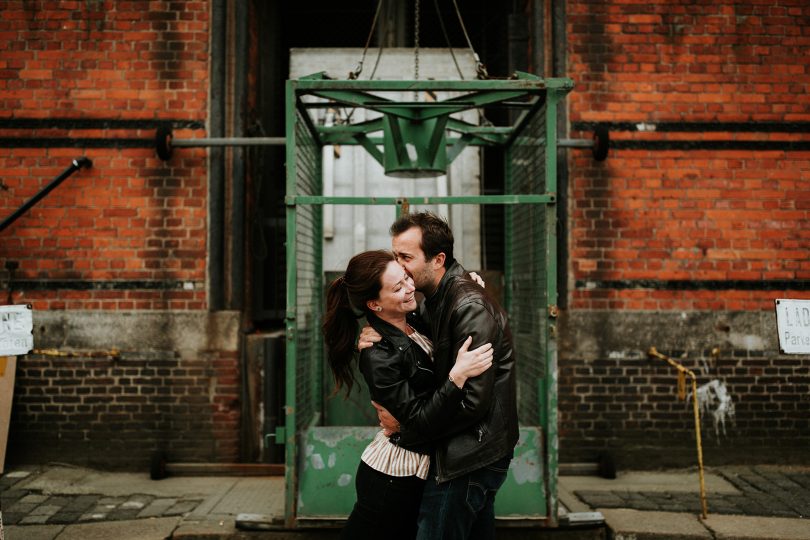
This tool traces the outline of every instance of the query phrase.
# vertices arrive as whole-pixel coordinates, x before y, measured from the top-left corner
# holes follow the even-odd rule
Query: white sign
[[[777,329],[778,333],[780,350],[786,354],[805,354],[810,353],[810,300],[776,299],[776,307]]]
[[[30,305],[5,305],[0,307],[0,356],[10,356],[26,354],[33,349],[33,334],[32,336],[33,325],[32,310]]]

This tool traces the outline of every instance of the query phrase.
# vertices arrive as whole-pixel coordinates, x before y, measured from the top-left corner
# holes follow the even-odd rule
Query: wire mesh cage
[[[509,80],[447,81],[388,81],[330,80],[319,74],[287,82],[287,175],[285,203],[287,210],[287,340],[286,423],[276,442],[286,444],[286,490],[285,519],[288,527],[309,523],[323,524],[346,517],[354,501],[353,474],[364,444],[374,435],[374,427],[328,425],[324,413],[324,397],[331,389],[331,379],[325,376],[320,328],[325,284],[323,262],[323,205],[391,205],[399,211],[410,204],[505,205],[505,304],[515,341],[518,376],[518,410],[521,434],[507,481],[496,502],[497,516],[553,527],[557,522],[556,344],[553,332],[556,314],[556,106],[573,86],[569,79],[542,79],[522,72]],[[353,197],[324,195],[321,180],[322,146],[338,144],[362,146],[382,167],[393,162],[386,153],[396,154],[394,174],[405,182],[451,163],[467,146],[499,146],[505,150],[505,192],[501,195],[457,195],[422,197],[416,202],[400,196]],[[464,111],[495,105],[518,110],[509,125],[475,125],[459,117]],[[319,124],[315,110],[337,106],[366,109],[361,121],[332,125]],[[433,99],[406,101],[391,98],[404,92],[429,96]],[[427,150],[427,158],[415,154]]]

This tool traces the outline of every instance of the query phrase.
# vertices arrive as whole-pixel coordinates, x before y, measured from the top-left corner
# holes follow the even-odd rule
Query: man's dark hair
[[[430,212],[420,212],[416,213],[403,215],[392,224],[390,232],[393,237],[397,236],[414,227],[418,227],[422,232],[421,247],[427,260],[431,260],[440,253],[445,253],[444,267],[449,268],[454,262],[453,250],[454,240],[450,227],[444,219]]]

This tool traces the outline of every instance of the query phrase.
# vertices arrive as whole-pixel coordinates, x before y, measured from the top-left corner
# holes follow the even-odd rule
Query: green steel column
[[[296,285],[297,264],[296,249],[296,207],[288,199],[286,210],[286,270],[287,304],[285,321],[286,329],[286,338],[285,425],[285,525],[292,528],[295,524],[295,507],[297,483],[296,412],[296,326],[297,294]],[[295,127],[296,123],[295,81],[287,81],[286,89],[286,197],[295,196],[297,192],[296,183],[297,168]]]
[[[546,315],[547,319],[546,361],[543,398],[541,409],[546,412],[543,427],[546,433],[546,476],[549,510],[549,525],[557,526],[558,506],[557,488],[558,478],[558,464],[557,371],[556,317],[557,313],[557,251],[556,202],[545,205],[546,255],[546,280],[547,298]],[[557,104],[566,92],[555,89],[548,91],[546,109],[546,159],[545,164],[546,192],[557,195]]]
[[[311,395],[314,401],[313,409],[316,413],[316,418],[323,419],[325,410],[324,343],[321,337],[321,329],[323,314],[325,307],[324,295],[326,283],[323,268],[323,205],[318,205],[313,208],[313,230],[316,288],[314,296],[313,317],[313,331],[311,347],[312,352],[313,372],[311,391]],[[320,146],[315,153],[316,157],[315,188],[318,193],[323,193],[322,154]]]
[[[504,296],[504,307],[508,315],[512,312],[513,282],[513,241],[514,229],[513,225],[514,215],[514,210],[511,205],[506,205],[504,209],[504,281],[505,285]],[[512,161],[513,148],[511,145],[505,150],[504,163],[504,195],[514,195]]]

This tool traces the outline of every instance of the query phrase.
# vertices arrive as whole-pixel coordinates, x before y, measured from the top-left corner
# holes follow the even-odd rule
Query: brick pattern
[[[651,360],[635,355],[621,358],[613,354],[613,358],[587,362],[565,357],[560,363],[559,425],[561,461],[594,461],[601,452],[610,451],[621,466],[683,466],[697,461],[692,403],[678,400],[676,372],[660,360]],[[810,359],[806,356],[784,356],[774,352],[738,351],[725,352],[715,359],[708,350],[689,354],[680,362],[696,374],[698,387],[715,379],[724,383],[734,404],[734,416],[715,429],[712,413],[718,404],[701,413],[704,462],[708,465],[735,463],[799,462],[806,457],[806,449],[810,443],[810,418],[807,414],[810,398]],[[681,359],[684,351],[661,351],[672,358]],[[687,379],[687,393],[692,391]]]
[[[171,461],[235,462],[239,452],[238,431],[240,407],[237,354],[201,354],[199,358],[185,359],[171,352],[126,353],[120,358],[57,358],[40,355],[29,355],[19,362],[10,430],[9,461],[35,463],[52,460],[85,465],[147,470],[152,452],[163,451]]]
[[[207,114],[209,85],[209,1],[164,2],[95,0],[85,1],[0,1],[0,138],[8,141],[0,158],[0,178],[7,189],[0,193],[0,217],[8,216],[82,155],[91,159],[94,167],[77,171],[2,234],[0,261],[18,260],[12,302],[33,304],[34,310],[207,310],[206,287],[207,229],[207,152],[203,149],[182,149],[168,163],[157,159],[153,143],[158,125],[174,124],[177,138],[202,137]],[[154,450],[165,450],[170,459],[184,461],[235,461],[238,456],[238,363],[232,355],[211,350],[187,354],[181,359],[176,352],[156,353],[131,350],[120,360],[27,356],[19,364],[8,459],[72,462],[143,470]]]
[[[73,159],[84,155],[93,161],[93,168],[77,172],[4,232],[0,250],[0,259],[20,261],[16,280],[51,280],[85,282],[135,281],[187,283],[186,287],[108,288],[101,290],[67,286],[50,290],[32,288],[15,291],[14,302],[31,302],[35,309],[206,309],[205,283],[207,196],[205,150],[197,149],[178,152],[169,164],[159,161],[151,144],[155,133],[147,121],[205,121],[208,95],[208,2],[92,1],[56,2],[0,1],[0,128],[5,120],[61,119],[97,122],[86,124],[0,129],[0,136],[16,142],[0,156],[0,177],[7,188],[0,197],[0,215],[7,216],[69,166]],[[106,128],[104,121],[145,121],[140,127]],[[68,148],[41,144],[46,138],[67,138],[73,141]],[[115,140],[145,140],[141,148],[116,147]],[[202,130],[186,129],[175,132],[177,137],[204,136]],[[110,147],[83,147],[81,140],[105,140]]]
[[[570,274],[577,283],[638,280],[684,280],[783,281],[810,280],[810,152],[798,150],[656,150],[642,148],[613,150],[607,162],[593,163],[588,152],[570,151]],[[689,2],[612,0],[608,2],[578,1],[568,2],[569,73],[577,84],[568,101],[571,122],[676,123],[711,122],[810,122],[810,100],[805,87],[810,78],[810,7],[801,0]],[[773,298],[784,296],[810,298],[809,291],[737,290],[681,290],[573,286],[569,306],[576,309],[707,310],[773,310]],[[810,141],[807,128],[790,133],[614,131],[612,140]],[[591,136],[582,131],[573,136]]]

